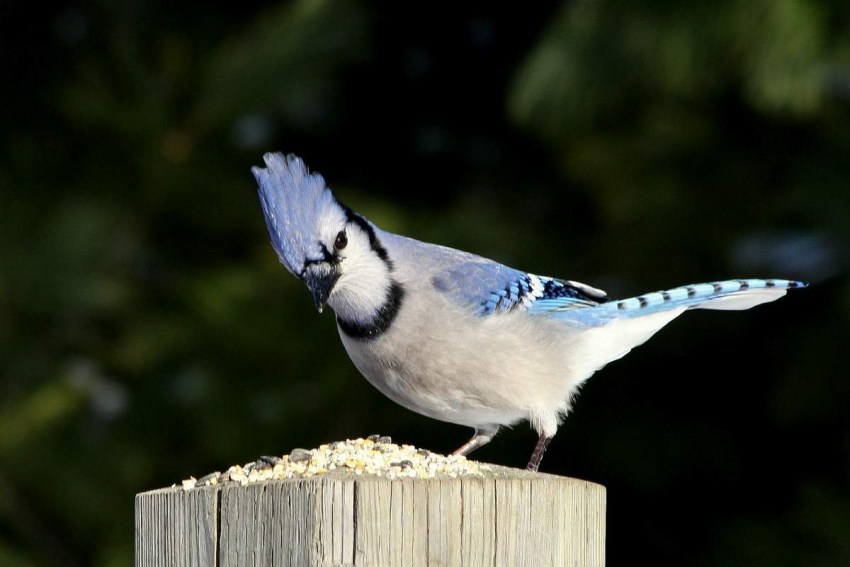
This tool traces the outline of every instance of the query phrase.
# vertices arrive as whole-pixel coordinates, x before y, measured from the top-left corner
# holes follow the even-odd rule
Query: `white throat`
[[[347,256],[341,263],[341,273],[328,299],[328,304],[341,319],[352,322],[361,323],[372,321],[387,302],[392,284],[392,280],[389,267],[386,262],[370,249],[363,252]]]

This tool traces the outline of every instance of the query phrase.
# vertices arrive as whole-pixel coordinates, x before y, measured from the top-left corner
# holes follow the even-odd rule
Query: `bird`
[[[619,300],[609,298],[605,291],[577,281],[526,273],[478,255],[384,231],[336,199],[321,175],[310,171],[298,156],[276,152],[263,155],[265,167],[253,167],[261,208],[274,250],[287,270],[305,283],[320,314],[327,305],[334,311],[340,340],[357,370],[384,395],[405,408],[434,419],[473,428],[475,434],[452,454],[465,456],[490,442],[500,429],[526,420],[539,436],[526,469],[537,472],[547,447],[570,410],[579,389],[594,373],[640,344],[689,309],[742,310],[783,297],[789,289],[807,287],[805,282],[781,279],[736,279],[682,286]]]

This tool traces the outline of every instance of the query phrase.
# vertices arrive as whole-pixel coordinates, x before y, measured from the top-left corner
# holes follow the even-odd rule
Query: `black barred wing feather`
[[[540,313],[569,310],[574,308],[595,306],[608,300],[606,292],[578,282],[529,274],[480,257],[463,254],[466,260],[457,263],[432,277],[431,282],[435,291],[449,295],[459,302],[471,308],[481,315],[487,315],[521,309],[533,313]]]
[[[605,292],[582,283],[528,274],[524,274],[508,282],[502,287],[491,291],[488,297],[481,302],[480,308],[481,314],[486,314],[509,311],[518,308],[523,308],[532,313],[539,313],[595,306],[608,300]]]

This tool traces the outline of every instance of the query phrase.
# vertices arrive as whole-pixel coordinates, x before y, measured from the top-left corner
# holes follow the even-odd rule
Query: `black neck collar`
[[[384,333],[392,324],[401,307],[404,295],[404,291],[400,284],[393,282],[389,291],[387,298],[378,311],[375,317],[370,321],[365,323],[355,322],[344,320],[337,316],[337,323],[340,329],[350,338],[365,340],[370,340],[376,338]]]

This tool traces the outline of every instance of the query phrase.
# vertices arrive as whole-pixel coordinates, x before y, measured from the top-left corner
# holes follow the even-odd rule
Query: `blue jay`
[[[621,300],[610,300],[604,291],[579,282],[526,273],[473,254],[385,232],[335,199],[321,176],[310,172],[297,156],[271,153],[264,155],[265,167],[251,169],[259,185],[259,198],[273,247],[287,270],[307,284],[319,313],[326,304],[333,308],[341,341],[356,367],[372,385],[396,403],[431,418],[474,428],[474,436],[453,454],[466,455],[489,442],[501,427],[527,420],[540,436],[526,468],[536,472],[546,449],[581,385],[596,371],[629,352],[688,309],[740,310],[778,299],[789,289],[806,287],[802,282],[773,279],[744,279],[689,285]]]

